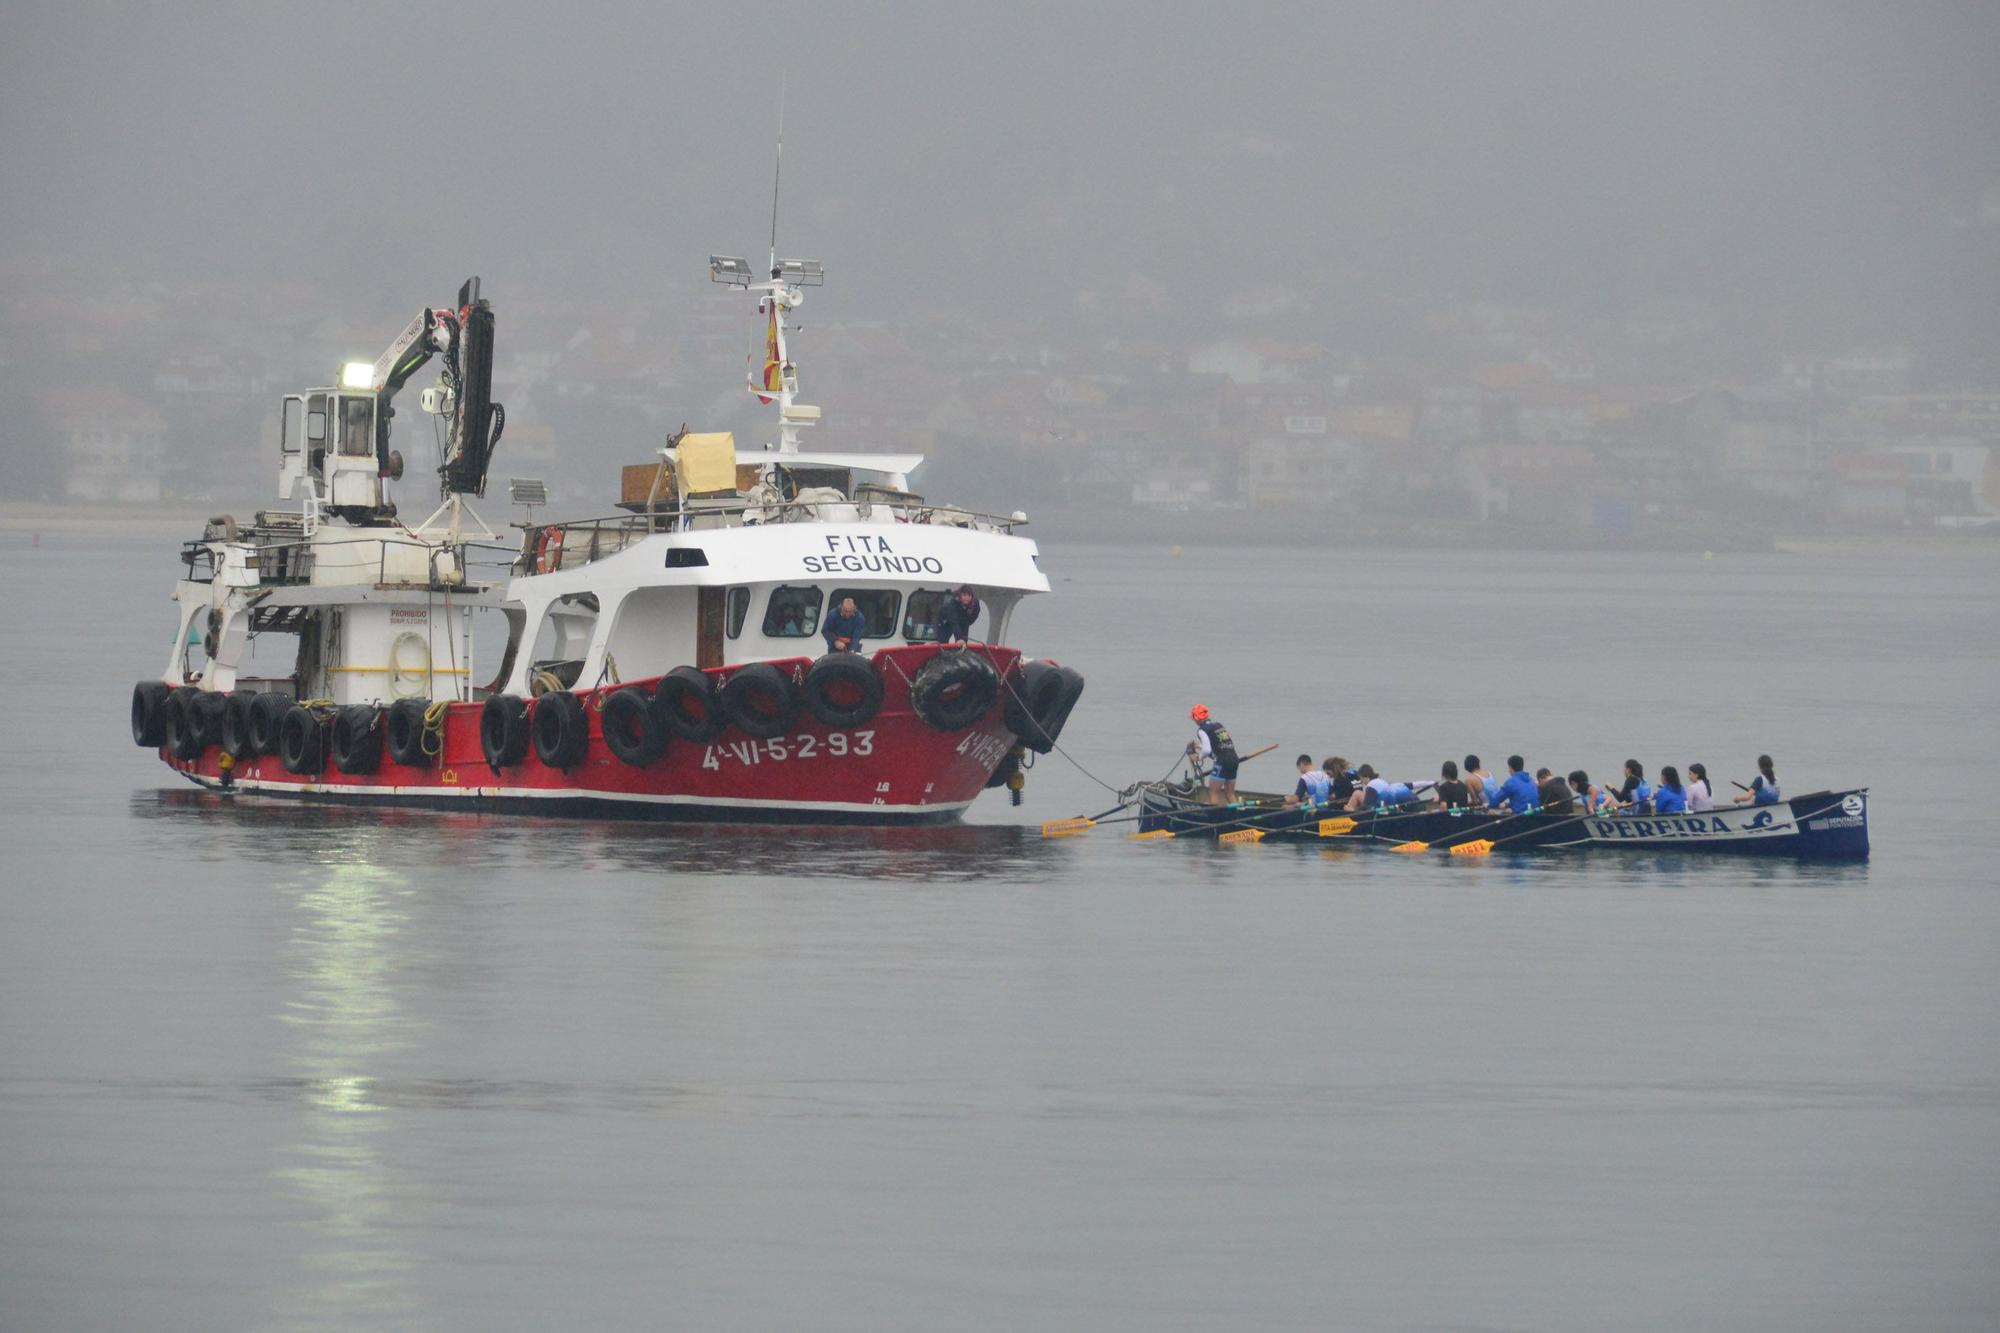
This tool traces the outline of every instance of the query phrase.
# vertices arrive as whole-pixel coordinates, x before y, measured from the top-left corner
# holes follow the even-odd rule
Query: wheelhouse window
[[[889,638],[895,634],[898,612],[901,600],[900,593],[892,589],[868,589],[836,588],[831,595],[829,603],[837,608],[844,599],[852,597],[865,622],[863,638]]]
[[[340,420],[339,453],[345,457],[358,457],[372,455],[375,451],[372,424],[372,402],[366,398],[350,397],[340,399]]]
[[[762,628],[764,636],[780,638],[809,638],[816,632],[822,605],[822,590],[816,586],[783,585],[773,589],[768,602]]]
[[[939,614],[951,593],[941,589],[917,589],[910,592],[902,633],[906,640],[914,642],[935,641],[939,636],[937,624]]]
[[[730,588],[727,597],[726,628],[727,639],[734,640],[740,637],[746,617],[750,599],[750,589],[743,587]]]

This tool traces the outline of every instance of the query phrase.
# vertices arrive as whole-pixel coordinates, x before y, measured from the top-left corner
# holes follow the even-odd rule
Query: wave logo
[[[1764,811],[1758,813],[1743,826],[1746,831],[1750,831],[1769,828],[1773,825],[1774,817],[1770,811]]]
[[[1850,794],[1841,801],[1841,808],[1844,814],[1851,817],[1860,817],[1863,813],[1865,806],[1864,798],[1858,794]]]

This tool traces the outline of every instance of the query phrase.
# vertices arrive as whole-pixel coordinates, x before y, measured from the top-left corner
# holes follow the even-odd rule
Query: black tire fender
[[[695,667],[681,666],[673,669],[660,679],[655,690],[654,703],[661,725],[671,735],[688,741],[703,742],[712,740],[721,733],[724,721],[713,682],[708,675]]]
[[[252,753],[260,756],[277,755],[280,750],[280,732],[283,720],[292,705],[291,699],[277,693],[261,692],[251,697],[247,713],[247,737]]]
[[[488,698],[481,714],[480,735],[482,752],[490,768],[497,774],[501,768],[518,764],[527,754],[530,744],[528,702],[520,696],[495,695]]]
[[[845,729],[864,725],[875,717],[882,703],[884,688],[881,678],[866,658],[856,652],[832,652],[818,659],[807,673],[803,686],[804,705],[815,719],[828,727]],[[855,695],[851,702],[843,703],[834,696],[843,694]]]
[[[729,722],[753,738],[766,739],[780,735],[793,724],[803,704],[802,694],[785,673],[769,662],[756,662],[737,670],[723,685],[718,695],[720,710]]]
[[[601,731],[606,748],[623,763],[635,767],[643,767],[656,761],[665,754],[668,744],[668,734],[652,701],[641,686],[615,690],[606,698],[600,716]]]
[[[175,690],[165,682],[156,680],[140,681],[134,687],[131,700],[131,726],[134,744],[146,748],[157,748],[165,742],[165,705]]]
[[[537,757],[547,767],[566,771],[582,762],[588,751],[588,715],[583,700],[569,690],[557,690],[541,695],[534,703],[529,724]]]
[[[922,720],[935,729],[948,732],[968,729],[994,707],[1000,694],[1000,679],[988,659],[970,650],[942,651],[921,666],[911,680],[910,692],[912,708]]]
[[[1046,754],[1052,750],[1068,717],[1083,689],[1083,679],[1079,673],[1050,661],[1027,662],[1009,678],[1005,711],[1006,724],[1022,743],[1037,753]]]
[[[163,706],[161,722],[163,744],[172,758],[185,762],[199,758],[205,748],[199,735],[195,714],[196,698],[201,692],[191,686],[173,690]]]
[[[342,707],[335,716],[331,731],[331,758],[339,772],[352,775],[371,774],[379,768],[383,753],[384,729],[381,725],[381,709],[370,703]]]
[[[193,733],[197,756],[207,749],[221,744],[223,714],[227,701],[226,696],[214,691],[191,689],[188,693],[190,727]]]
[[[322,767],[323,751],[322,723],[310,710],[295,704],[285,713],[278,731],[279,756],[285,768],[294,775],[310,775],[318,773]]]
[[[428,767],[434,756],[425,752],[425,717],[430,705],[429,701],[421,699],[401,699],[389,705],[384,722],[386,748],[389,758],[399,764],[414,767]]]
[[[220,745],[223,751],[238,761],[255,756],[258,752],[251,744],[249,722],[251,709],[257,696],[255,692],[238,689],[226,696],[221,721]]]

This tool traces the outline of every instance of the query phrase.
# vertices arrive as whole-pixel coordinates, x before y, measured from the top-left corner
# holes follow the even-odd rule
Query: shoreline
[[[1428,549],[1572,552],[1694,552],[1770,554],[1806,558],[1841,556],[1917,556],[1971,558],[2000,556],[2000,534],[1928,530],[1840,533],[1777,533],[1760,539],[1711,533],[1659,531],[1614,540],[1587,532],[1551,532],[1492,525],[1422,523],[1369,525],[1365,530],[1349,522],[1333,534],[1305,522],[1262,525],[1217,524],[1212,516],[1135,514],[1107,522],[1104,515],[1056,511],[1030,526],[1027,535],[1038,540],[1084,545],[1406,550]],[[102,533],[109,527],[125,535],[195,540],[220,506],[212,504],[101,504],[0,501],[0,534],[60,537]]]

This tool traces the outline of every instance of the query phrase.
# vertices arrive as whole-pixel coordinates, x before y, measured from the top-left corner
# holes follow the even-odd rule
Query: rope
[[[443,728],[450,701],[440,700],[427,705],[423,717],[423,731],[419,746],[426,755],[435,757],[441,753]]]

